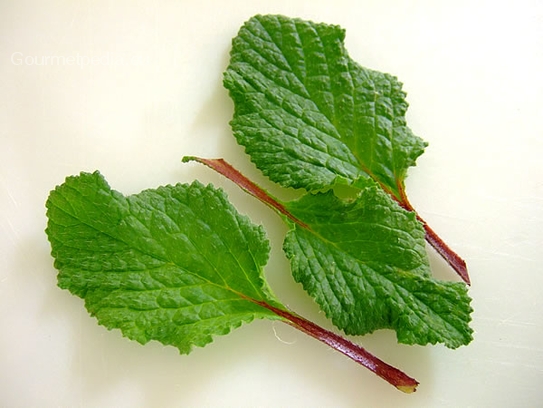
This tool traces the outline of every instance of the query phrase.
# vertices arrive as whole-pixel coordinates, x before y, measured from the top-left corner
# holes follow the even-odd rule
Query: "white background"
[[[535,407],[543,403],[543,300],[543,169],[541,158],[543,151],[543,8],[538,1],[268,1],[28,1],[3,1],[0,6],[0,407]],[[291,277],[280,247],[285,228],[274,213],[201,165],[180,163],[181,156],[224,157],[264,186],[269,186],[234,141],[228,124],[234,108],[221,82],[232,38],[244,21],[256,13],[278,13],[342,25],[347,31],[346,45],[352,57],[364,66],[398,75],[409,95],[408,124],[431,145],[408,175],[407,190],[412,203],[435,230],[467,260],[472,281],[474,342],[457,350],[397,345],[393,333],[381,332],[354,340],[421,381],[418,392],[406,396],[356,364],[279,322],[256,321],[187,356],[154,342],[143,347],[101,327],[85,312],[82,301],[56,287],[56,276],[44,230],[46,223],[44,203],[50,190],[71,174],[99,169],[114,188],[128,195],[157,185],[198,180],[225,187],[238,209],[268,229],[274,250],[266,273],[276,294],[296,311],[328,327],[328,323]],[[39,65],[45,56],[96,58],[94,65],[62,63]],[[430,250],[433,269],[440,278],[456,279],[448,267]]]

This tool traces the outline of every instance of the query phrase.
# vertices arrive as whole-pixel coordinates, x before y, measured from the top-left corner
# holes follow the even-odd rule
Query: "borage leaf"
[[[469,326],[471,309],[466,284],[440,281],[432,278],[425,250],[424,231],[414,214],[404,210],[392,201],[388,195],[376,186],[366,188],[354,200],[344,201],[337,198],[332,192],[314,195],[307,195],[296,201],[287,203],[286,207],[292,215],[303,222],[305,226],[293,223],[284,243],[284,249],[291,263],[293,276],[315,300],[335,325],[349,334],[360,335],[387,328],[395,330],[399,342],[409,344],[433,344],[440,342],[452,348],[467,344],[472,340],[472,331]]]
[[[267,288],[261,275],[261,268],[267,261],[269,246],[262,229],[254,226],[231,207],[221,192],[197,183],[163,187],[127,197],[111,189],[99,173],[89,174],[82,173],[79,177],[72,177],[51,193],[47,203],[49,221],[47,230],[57,270],[59,286],[84,299],[86,308],[104,327],[121,329],[124,335],[141,343],[156,340],[176,347],[183,353],[188,353],[193,345],[203,346],[212,341],[212,336],[226,334],[243,323],[257,318],[278,319],[277,315],[254,302],[264,302],[281,307]]]
[[[311,336],[354,360],[404,392],[416,391],[417,381],[340,336],[322,328],[290,311],[275,298],[264,279],[262,268],[268,259],[269,245],[262,228],[256,226],[234,209],[222,191],[196,182],[162,187],[126,197],[111,189],[103,177],[97,172],[67,178],[64,184],[52,191],[46,203],[48,220],[47,232],[58,271],[58,285],[85,300],[86,309],[109,329],[119,328],[124,336],[144,344],[152,340],[177,347],[181,353],[189,353],[194,346],[204,346],[213,341],[214,336],[227,334],[233,329],[256,318],[279,320]]]
[[[231,123],[237,140],[245,146],[252,159],[265,174],[282,185],[311,190],[327,188],[342,179],[352,184],[362,177],[372,177],[397,198],[401,199],[399,188],[405,177],[407,169],[423,151],[426,143],[414,135],[406,125],[405,116],[407,105],[401,83],[391,75],[363,68],[350,58],[343,44],[345,31],[337,26],[272,15],[254,17],[245,23],[233,41],[230,64],[224,74],[224,83],[235,103],[235,114]]]
[[[244,24],[233,41],[230,63],[224,75],[224,83],[236,106],[231,124],[236,139],[246,150],[257,167],[272,180],[286,187],[303,188],[310,191],[328,189],[339,183],[365,186],[368,179],[373,180],[405,208],[414,211],[405,194],[404,182],[408,169],[424,151],[426,143],[407,128],[405,114],[408,106],[401,83],[394,76],[365,68],[350,58],[344,46],[345,31],[338,26],[317,23],[274,15],[260,15],[252,18]],[[428,240],[465,281],[470,282],[465,262],[444,243],[419,217],[426,229]]]
[[[184,161],[194,160],[206,165],[227,177],[243,189],[281,214],[291,227],[284,241],[284,249],[290,261],[294,277],[315,300],[334,324],[348,334],[361,335],[380,329],[394,329],[399,342],[410,344],[424,344],[440,342],[452,348],[467,344],[472,340],[472,330],[469,326],[472,311],[466,285],[462,283],[445,282],[432,278],[425,249],[424,230],[414,214],[402,208],[377,186],[368,186],[353,199],[340,199],[332,192],[305,195],[296,201],[282,202],[259,187],[222,159],[206,159],[187,156]]]

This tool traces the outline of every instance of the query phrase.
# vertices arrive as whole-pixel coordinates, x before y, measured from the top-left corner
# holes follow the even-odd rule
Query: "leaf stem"
[[[338,335],[315,324],[292,312],[276,308],[264,302],[255,301],[256,303],[284,318],[286,323],[325,344],[335,350],[343,354],[357,363],[368,369],[401,391],[407,393],[414,393],[419,383],[400,370],[386,363],[367,351],[363,348]]]
[[[426,240],[446,261],[466,284],[470,285],[471,283],[467,268],[466,262],[453,250],[449,247],[417,212],[410,203],[405,192],[404,188],[400,186],[399,190],[401,195],[401,199],[397,201],[403,208],[414,213],[419,221],[422,223],[426,233]]]
[[[457,273],[466,284],[471,285],[471,283],[467,268],[466,262],[442,240],[417,213],[417,217],[423,225],[426,232],[426,239],[430,244],[447,262]]]
[[[285,206],[267,192],[246,177],[231,165],[223,159],[208,159],[191,156],[184,156],[182,162],[195,161],[205,165],[215,171],[232,181],[241,188],[256,198],[284,215],[292,221],[304,228],[309,229],[308,225],[297,218],[285,208]]]

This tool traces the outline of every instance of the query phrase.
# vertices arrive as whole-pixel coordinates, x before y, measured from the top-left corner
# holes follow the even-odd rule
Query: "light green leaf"
[[[126,197],[110,188],[102,176],[97,172],[67,178],[64,184],[52,191],[46,204],[48,219],[47,234],[52,246],[59,286],[84,299],[86,308],[103,325],[110,329],[119,328],[125,336],[143,343],[153,340],[177,347],[181,353],[188,353],[193,346],[203,346],[211,342],[214,336],[227,334],[233,329],[256,318],[281,319],[278,315],[257,303],[265,303],[280,309],[284,308],[271,293],[262,276],[262,267],[268,260],[269,244],[262,228],[252,225],[247,218],[237,213],[220,190],[199,184],[168,186]]]
[[[330,191],[325,194],[305,195],[301,199],[285,204],[289,212],[304,224],[293,223],[284,243],[284,249],[291,263],[293,276],[315,300],[334,324],[348,334],[359,335],[370,333],[378,329],[392,329],[396,331],[399,342],[410,344],[442,343],[451,348],[470,343],[473,331],[469,326],[471,309],[466,287],[463,283],[443,282],[431,277],[425,249],[424,230],[413,213],[404,210],[377,186],[365,188],[354,200],[345,201],[339,199]]]
[[[235,104],[235,113],[231,124],[238,142],[245,147],[253,162],[270,178],[284,186],[313,190],[324,189],[338,183],[357,183],[366,178],[371,178],[400,200],[408,166],[414,165],[417,157],[423,153],[426,143],[414,135],[406,125],[405,116],[407,105],[401,83],[393,76],[364,68],[351,59],[344,47],[345,31],[337,26],[272,15],[252,17],[240,30],[233,42],[230,63],[224,75],[224,83]]]

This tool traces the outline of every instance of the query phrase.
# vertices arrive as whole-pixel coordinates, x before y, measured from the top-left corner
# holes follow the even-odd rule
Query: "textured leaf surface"
[[[176,347],[183,353],[188,353],[193,346],[203,346],[212,341],[213,336],[226,334],[243,323],[257,318],[280,319],[277,315],[254,302],[263,302],[282,309],[267,287],[262,276],[262,267],[268,260],[269,244],[262,229],[251,224],[247,218],[238,214],[220,190],[199,184],[168,186],[126,197],[110,188],[98,172],[67,178],[65,183],[52,191],[47,202],[49,220],[47,230],[58,274],[58,285],[84,299],[87,308],[107,329],[119,328],[125,336],[143,343],[153,340]]]
[[[326,188],[336,183],[352,183],[368,177],[374,179],[386,190],[400,200],[407,169],[424,150],[426,143],[414,135],[406,125],[405,116],[407,105],[401,83],[393,76],[361,67],[349,57],[343,43],[345,32],[341,27],[279,16],[254,16],[242,27],[233,42],[230,64],[225,72],[224,83],[235,103],[235,113],[231,124],[238,142],[243,145],[255,164],[273,180],[283,185],[311,190]]]
[[[431,278],[425,249],[424,230],[412,212],[405,211],[378,187],[367,187],[356,199],[348,201],[338,199],[331,191],[325,194],[307,195],[298,200],[287,204],[288,210],[305,224],[306,228],[294,223],[284,242],[284,249],[290,260],[294,277],[315,300],[335,325],[349,334],[363,335],[378,329],[395,329],[399,342],[411,344],[443,343],[451,348],[470,343],[472,331],[469,326],[471,309],[466,287],[463,283],[444,282]]]

